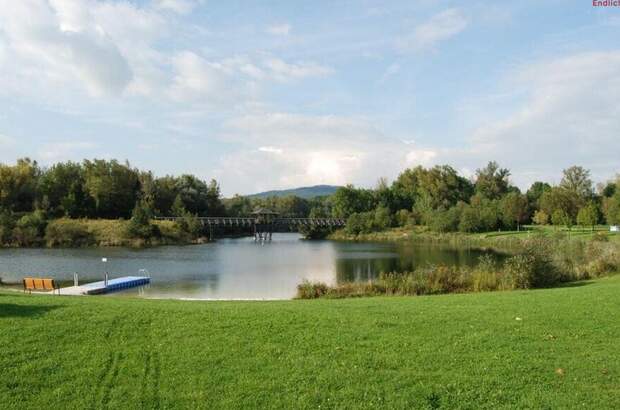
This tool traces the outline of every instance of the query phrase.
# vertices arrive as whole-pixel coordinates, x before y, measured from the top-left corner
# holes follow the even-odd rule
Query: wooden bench
[[[30,294],[33,290],[38,291],[52,291],[53,294],[56,290],[60,295],[60,288],[53,279],[39,278],[24,278],[23,281],[24,292],[28,291]]]

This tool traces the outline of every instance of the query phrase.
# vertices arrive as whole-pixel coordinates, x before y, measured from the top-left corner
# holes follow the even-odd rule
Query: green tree
[[[500,222],[501,216],[499,208],[499,200],[491,200],[486,198],[479,194],[476,194],[471,197],[470,202],[471,207],[478,213],[479,225],[479,231],[493,231],[500,227]]]
[[[563,210],[561,209],[556,209],[553,213],[551,217],[552,224],[556,226],[565,226],[569,228],[569,230],[572,226],[573,221],[569,214]]]
[[[534,215],[532,219],[533,222],[538,225],[547,225],[549,221],[549,215],[540,209],[539,211],[535,211]]]
[[[92,161],[85,160],[83,165],[85,174],[85,186],[86,190],[94,200],[96,212],[95,216],[103,218],[126,218],[130,216],[138,199],[140,188],[138,171],[131,168],[129,164],[120,164],[115,160],[109,161],[96,159]]]
[[[137,202],[132,212],[132,216],[127,225],[127,236],[133,238],[139,238],[147,240],[160,235],[160,232],[157,226],[151,223],[151,219],[150,208],[143,202]]]
[[[16,165],[10,166],[0,164],[0,208],[10,209],[16,212],[29,212],[34,210],[37,197],[37,186],[41,171],[36,161],[31,161],[28,157],[17,161]]]
[[[571,193],[582,203],[593,196],[593,185],[590,176],[590,171],[580,166],[573,166],[563,170],[563,177],[560,183],[560,187]]]
[[[519,232],[520,229],[520,224],[526,220],[528,215],[528,202],[526,196],[523,195],[516,192],[510,192],[504,196],[501,202],[502,218],[505,225],[510,228],[516,227]]]
[[[47,224],[47,219],[43,211],[37,210],[23,216],[17,221],[13,230],[13,237],[19,246],[31,246],[40,244],[44,237]]]
[[[488,199],[500,199],[504,194],[508,192],[510,185],[509,181],[510,171],[505,168],[500,168],[496,161],[489,162],[485,168],[476,170],[475,192]]]
[[[252,200],[245,196],[235,195],[230,199],[223,201],[226,209],[226,214],[230,216],[237,216],[235,217],[248,216],[253,210]]]
[[[9,209],[0,210],[0,245],[8,245],[12,241],[13,237],[13,231],[16,222],[13,214]]]
[[[396,220],[396,224],[401,227],[407,227],[412,226],[415,224],[415,220],[413,216],[411,211],[409,211],[406,209],[399,209],[401,210],[397,211],[395,216]]]
[[[170,210],[170,211],[172,215],[178,217],[182,217],[189,212],[187,210],[185,207],[180,195],[177,195],[174,201]]]
[[[393,204],[392,209],[414,209],[419,216],[440,208],[446,209],[455,205],[460,201],[466,201],[473,194],[473,188],[470,182],[461,176],[451,167],[447,165],[441,165],[429,169],[419,166],[412,169],[408,169],[401,173],[392,185]]]
[[[538,181],[535,181],[530,187],[526,193],[527,198],[529,203],[538,207],[538,203],[540,198],[544,192],[551,190],[551,186],[547,183]]]
[[[374,198],[373,192],[369,190],[356,188],[352,185],[348,185],[337,189],[333,196],[333,216],[341,218],[347,218],[353,214],[369,211],[375,208],[376,204]]]
[[[578,211],[577,197],[567,190],[560,187],[553,187],[551,190],[543,192],[540,198],[539,203],[540,210],[542,210],[547,214],[553,216],[556,210],[560,210],[562,211],[573,219],[575,218]]]
[[[438,232],[453,232],[458,230],[459,223],[460,217],[460,211],[456,206],[446,210],[441,209],[433,211],[430,220],[429,226],[431,230]]]
[[[460,216],[460,222],[459,220],[458,230],[462,232],[477,232],[481,230],[482,225],[479,210],[467,204],[462,210]]]
[[[72,218],[94,216],[95,204],[93,199],[85,190],[84,170],[79,163],[69,162],[64,163],[57,163],[47,170],[41,175],[39,186],[39,195],[47,199],[49,206],[49,213],[54,216],[67,216]]]
[[[592,231],[593,230],[598,221],[599,217],[599,211],[597,206],[592,202],[590,202],[580,209],[577,216],[577,223],[583,227],[588,226],[592,227]]]
[[[611,198],[605,198],[604,203],[604,209],[605,219],[608,225],[620,225],[620,190],[617,190]]]
[[[174,202],[178,195],[177,180],[175,177],[168,175],[160,178],[156,178],[153,182],[154,208],[157,214],[166,216],[173,215],[172,208]]]
[[[392,214],[389,208],[385,206],[378,206],[374,212],[374,219],[373,230],[379,231],[388,228],[392,226]]]

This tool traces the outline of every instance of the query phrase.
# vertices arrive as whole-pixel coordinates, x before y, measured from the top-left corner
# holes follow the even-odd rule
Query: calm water
[[[147,287],[115,293],[114,296],[131,295],[159,298],[240,299],[287,299],[295,295],[297,285],[305,279],[333,284],[345,281],[364,281],[378,276],[380,272],[411,269],[427,264],[474,265],[482,252],[469,250],[456,250],[438,246],[406,243],[360,243],[300,240],[299,234],[275,234],[272,242],[263,245],[255,243],[252,238],[223,239],[211,244],[187,246],[171,246],[137,250],[121,248],[66,249],[0,249],[0,277],[6,283],[20,283],[24,276],[52,277],[61,281],[71,282],[75,271],[79,273],[80,282],[100,281],[107,270],[111,277],[139,274],[140,269],[148,269],[153,282]],[[104,256],[108,262],[101,262]]]

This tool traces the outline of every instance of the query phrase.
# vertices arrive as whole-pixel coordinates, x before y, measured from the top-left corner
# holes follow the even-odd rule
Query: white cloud
[[[280,148],[269,146],[263,146],[265,147],[260,147],[259,146],[258,151],[267,153],[278,154],[282,154],[283,152],[284,151]]]
[[[483,105],[478,109],[487,113],[487,120],[476,128],[464,148],[451,151],[445,158],[458,166],[481,166],[485,161],[496,159],[503,165],[513,169],[513,180],[523,188],[538,179],[558,181],[562,169],[575,164],[579,164],[591,169],[595,179],[603,180],[618,171],[618,151],[610,148],[617,146],[620,129],[620,107],[617,100],[620,95],[620,79],[617,75],[620,70],[620,51],[604,52],[582,53],[548,60],[524,66],[512,73],[504,86],[514,92],[514,99],[504,99],[504,104],[494,100],[491,105]],[[513,110],[507,115],[499,114],[508,108]]]
[[[333,69],[315,62],[305,62],[289,63],[277,58],[271,58],[263,62],[265,67],[270,71],[272,77],[277,80],[284,82],[311,77],[324,77],[334,72]]]
[[[412,33],[399,39],[396,44],[398,49],[405,52],[418,50],[433,49],[441,42],[453,37],[463,31],[469,24],[468,20],[458,8],[452,8],[443,11],[433,16],[427,21],[417,26]]]
[[[400,72],[401,66],[397,63],[391,63],[385,70],[378,82],[381,84],[385,82],[386,80]]]
[[[165,20],[149,9],[143,9],[126,2],[101,2],[90,0],[22,0],[0,9],[0,39],[4,38],[3,54],[6,58],[0,60],[3,77],[0,81],[5,89],[17,94],[35,96],[39,102],[45,91],[52,98],[60,99],[59,90],[65,95],[75,91],[84,91],[91,96],[120,95],[127,90],[145,93],[161,80],[162,56],[150,45],[167,30]]]
[[[85,153],[97,147],[96,143],[85,141],[67,141],[63,142],[57,142],[46,144],[38,151],[38,156],[47,163],[73,159],[79,160],[84,158]]]
[[[281,35],[285,36],[289,34],[292,28],[290,24],[286,23],[282,24],[277,24],[271,25],[267,27],[266,32],[273,35]]]
[[[192,11],[197,4],[197,2],[193,0],[155,0],[154,4],[156,8],[164,10],[169,10],[174,12],[178,14],[186,14]]]
[[[437,152],[433,150],[427,149],[415,149],[417,150],[412,150],[407,154],[406,159],[408,166],[414,166],[421,165],[426,167],[431,166],[435,164],[435,160],[437,156]]]
[[[240,143],[246,147],[226,156],[217,167],[220,171],[219,177],[225,190],[234,187],[243,194],[260,190],[326,183],[331,184],[353,183],[371,186],[379,176],[395,177],[407,164],[406,151],[399,140],[386,140],[367,118],[359,117],[301,115],[288,113],[262,113],[239,117],[225,123],[225,137],[227,141]],[[265,157],[265,153],[280,153],[284,154]],[[251,147],[261,146],[257,151]]]
[[[223,98],[226,93],[224,86],[224,81],[227,74],[222,67],[215,63],[207,61],[193,52],[186,51],[178,54],[172,59],[173,68],[175,73],[172,85],[170,89],[170,94],[174,99],[182,101],[193,100],[204,100],[219,99]]]

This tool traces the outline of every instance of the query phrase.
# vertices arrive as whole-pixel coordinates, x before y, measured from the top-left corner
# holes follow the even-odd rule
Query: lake
[[[110,278],[138,274],[141,269],[147,269],[152,278],[152,283],[146,287],[114,293],[113,296],[139,296],[153,298],[238,299],[287,299],[295,296],[296,286],[304,280],[321,281],[331,284],[349,281],[365,281],[377,277],[381,272],[410,270],[428,264],[439,264],[463,266],[473,265],[484,252],[476,250],[457,250],[443,246],[411,243],[365,243],[301,240],[300,234],[292,233],[274,234],[272,242],[262,244],[254,242],[253,238],[221,239],[211,244],[184,246],[169,246],[141,249],[112,248],[48,249],[0,249],[0,277],[4,283],[19,284],[25,276],[51,277],[70,285],[75,271],[79,274],[80,283],[102,280],[105,272],[109,272]]]

